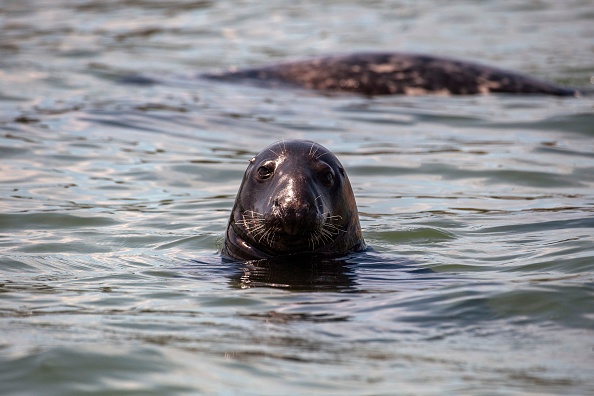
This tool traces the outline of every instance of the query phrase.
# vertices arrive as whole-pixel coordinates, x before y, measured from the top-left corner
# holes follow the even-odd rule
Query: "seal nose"
[[[308,222],[309,222],[310,205],[306,202],[295,202],[295,200],[291,200],[289,201],[276,199],[274,203],[277,215],[278,223],[279,228],[286,234],[293,236],[303,233],[303,231],[309,228]]]
[[[316,208],[308,199],[293,197],[293,199],[282,199],[278,198],[273,201],[274,208],[273,211],[276,215],[276,222],[279,228],[285,233],[291,236],[294,236],[310,232],[317,226],[318,218]]]

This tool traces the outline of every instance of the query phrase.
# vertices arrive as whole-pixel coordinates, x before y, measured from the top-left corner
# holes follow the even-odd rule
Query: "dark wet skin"
[[[366,246],[361,233],[355,199],[346,172],[336,157],[322,146],[311,141],[291,140],[276,143],[266,148],[250,161],[239,190],[226,233],[222,254],[227,257],[243,260],[262,259],[302,254],[324,257],[339,257],[351,252],[364,250]]]
[[[580,92],[574,89],[560,87],[551,83],[517,73],[476,63],[434,56],[398,53],[361,53],[357,54],[329,56],[305,60],[290,61],[269,65],[203,75],[208,78],[232,82],[249,82],[266,87],[291,86],[335,93],[358,93],[371,96],[396,94],[409,95],[440,94],[453,95],[465,95],[495,93],[526,94],[539,94],[561,96],[579,96]]]

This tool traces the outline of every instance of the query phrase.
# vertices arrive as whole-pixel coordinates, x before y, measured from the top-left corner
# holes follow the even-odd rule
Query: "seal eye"
[[[322,183],[327,187],[329,188],[333,187],[334,183],[334,175],[332,171],[330,171],[323,174],[322,173],[321,179]]]
[[[260,166],[257,170],[257,172],[258,178],[262,180],[270,178],[273,174],[274,170],[272,167],[268,166]]]

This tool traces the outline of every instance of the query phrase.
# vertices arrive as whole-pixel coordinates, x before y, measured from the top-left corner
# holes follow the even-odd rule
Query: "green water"
[[[594,393],[594,102],[591,97],[567,98],[496,96],[464,97],[329,97],[312,92],[271,90],[202,81],[194,77],[201,71],[328,53],[368,50],[401,50],[453,56],[509,68],[563,84],[589,88],[594,71],[594,8],[589,1],[491,2],[325,2],[91,1],[1,1],[0,7],[0,393],[8,395],[336,394],[371,395],[584,395]],[[364,235],[373,252],[349,257],[337,265],[281,270],[222,263],[217,251],[247,161],[265,146],[283,138],[314,139],[333,151],[345,166],[357,198]],[[160,79],[157,85],[123,84],[121,79],[134,73]]]

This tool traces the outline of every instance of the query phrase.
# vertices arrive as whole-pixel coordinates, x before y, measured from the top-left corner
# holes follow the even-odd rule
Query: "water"
[[[588,88],[593,74],[594,8],[589,1],[491,2],[315,2],[101,1],[35,1],[0,2],[0,376],[0,393],[15,395],[120,394],[404,394],[427,395],[588,394],[594,392],[594,115],[592,98],[487,96],[479,97],[331,97],[304,91],[277,91],[202,81],[194,77],[198,72],[319,54],[365,50],[402,50],[454,56],[517,70],[551,81]],[[237,188],[249,157],[280,138],[311,138],[330,148],[345,165],[357,197],[365,239],[375,251],[300,270],[224,264],[217,253]],[[138,74],[161,79],[158,85],[123,84],[121,79]]]

